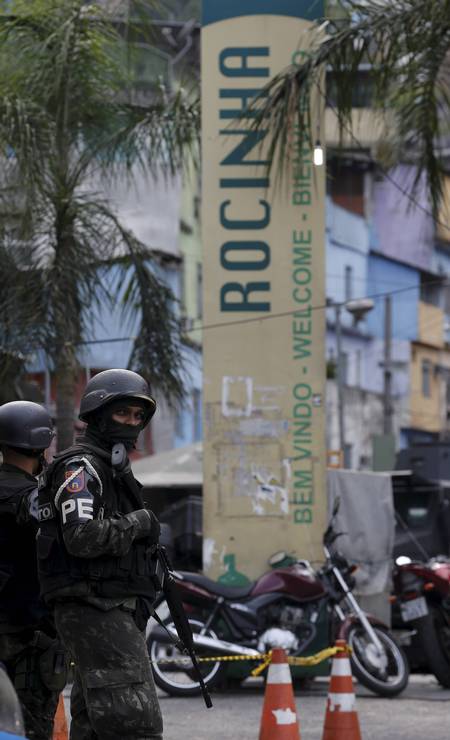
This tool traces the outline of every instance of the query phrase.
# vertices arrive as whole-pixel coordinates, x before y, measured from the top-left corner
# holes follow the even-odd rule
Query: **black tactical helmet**
[[[88,382],[80,402],[79,418],[84,421],[88,421],[89,415],[112,401],[124,398],[144,400],[149,409],[145,424],[149,421],[155,412],[156,408],[156,401],[151,397],[148,384],[140,375],[132,371],[121,369],[110,369],[98,373]]]
[[[50,444],[54,435],[52,419],[46,410],[41,406],[33,402],[25,401],[13,401],[0,406],[0,444],[26,450],[42,450],[47,448]]]

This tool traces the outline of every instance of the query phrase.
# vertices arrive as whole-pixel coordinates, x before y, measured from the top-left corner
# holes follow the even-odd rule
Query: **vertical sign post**
[[[267,558],[277,550],[295,551],[299,557],[316,558],[321,555],[321,538],[326,518],[326,458],[324,424],[325,356],[324,345],[324,167],[313,167],[310,133],[294,129],[285,180],[276,186],[273,175],[269,175],[264,151],[267,133],[245,126],[240,118],[270,79],[291,63],[298,63],[307,52],[308,36],[312,23],[323,16],[323,2],[313,0],[204,0],[202,40],[202,163],[204,279],[204,570],[209,576],[236,585],[257,576],[267,568]],[[312,119],[313,133],[322,128],[323,105],[317,97],[317,120]]]

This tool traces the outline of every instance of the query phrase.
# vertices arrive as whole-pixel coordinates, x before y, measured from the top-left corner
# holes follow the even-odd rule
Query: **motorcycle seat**
[[[243,586],[231,586],[214,581],[200,574],[189,572],[178,571],[184,580],[189,581],[204,588],[210,592],[217,595],[223,596],[227,598],[238,599],[249,596],[254,586],[253,582]]]

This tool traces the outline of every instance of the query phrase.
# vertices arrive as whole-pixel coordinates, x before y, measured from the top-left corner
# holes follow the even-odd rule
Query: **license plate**
[[[428,609],[426,601],[424,597],[420,597],[413,600],[401,603],[400,608],[403,621],[407,622],[428,615]]]

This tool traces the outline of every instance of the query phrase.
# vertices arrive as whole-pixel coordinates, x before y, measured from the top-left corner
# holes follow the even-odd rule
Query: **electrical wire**
[[[208,331],[236,325],[248,324],[258,322],[264,322],[270,320],[294,315],[303,309],[297,308],[281,312],[272,313],[263,316],[246,318],[229,321],[206,324],[201,323],[194,328],[186,330],[182,333],[189,334],[201,331]],[[370,294],[351,300],[357,300],[370,299],[377,300],[389,296],[397,295],[406,292],[420,289],[419,285],[416,283],[390,291],[385,291]],[[136,339],[135,335],[134,336],[118,337],[109,339],[93,340],[82,340],[78,342],[70,343],[66,345],[78,346],[82,345],[99,344],[110,342],[130,341]],[[321,304],[310,307],[310,312],[314,311],[331,309],[339,307],[344,307],[349,302],[344,300],[330,303]],[[430,286],[435,285],[450,286],[450,277],[447,281],[440,278],[434,281],[428,281],[425,285]]]

